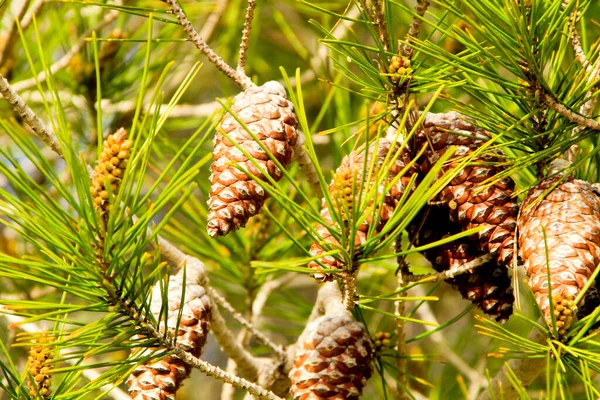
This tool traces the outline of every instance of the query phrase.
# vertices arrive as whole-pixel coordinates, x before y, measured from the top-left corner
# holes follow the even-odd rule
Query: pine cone
[[[207,230],[211,237],[223,236],[244,226],[251,217],[259,212],[268,196],[261,185],[268,184],[266,176],[233,144],[238,145],[246,151],[258,165],[276,181],[281,180],[282,172],[247,131],[229,112],[221,122],[221,130],[230,137],[227,139],[220,130],[216,132],[214,143],[214,161],[211,167],[211,184]],[[249,88],[235,97],[231,110],[260,141],[269,152],[285,167],[291,162],[294,146],[297,140],[297,132],[298,122],[294,112],[294,106],[286,97],[285,89],[276,81],[270,81],[259,87]],[[257,177],[260,182],[255,181],[240,169],[245,170]]]
[[[183,380],[187,378],[191,371],[190,367],[177,357],[170,355],[164,358],[152,360],[147,363],[136,368],[127,381],[132,399],[138,398],[142,400],[150,399],[165,400],[175,399],[175,395]],[[203,287],[194,283],[186,283],[184,303],[178,330],[176,333],[177,345],[195,357],[199,357],[206,342],[209,328],[210,312],[211,308],[209,299]],[[174,330],[177,325],[182,298],[183,286],[183,270],[170,280],[168,287],[168,310],[167,329],[175,334]],[[162,304],[161,281],[154,286],[150,308],[154,316],[158,319]],[[159,323],[160,331],[165,332],[164,317]],[[142,355],[146,352],[153,352],[153,349],[140,350]],[[188,270],[188,280],[190,275]]]
[[[468,299],[485,313],[493,317],[500,322],[506,321],[513,312],[514,297],[507,266],[498,263],[495,259],[470,271],[445,280],[459,290],[463,298]],[[461,238],[450,243],[427,250],[423,253],[435,269],[439,272],[458,267],[472,261],[485,253],[476,248],[476,244],[467,238]],[[460,226],[450,221],[447,208],[431,207],[417,235],[416,246],[422,246],[432,243],[460,232]],[[417,217],[416,221],[420,222],[422,218]]]
[[[126,132],[124,128],[120,128],[115,134],[109,135],[103,143],[103,150],[98,163],[94,169],[92,181],[91,192],[94,202],[94,206],[101,216],[105,216],[110,207],[109,200],[109,192],[105,182],[110,182],[110,189],[114,197],[117,193],[129,160],[130,153],[129,151],[133,144],[131,140],[126,139]]]
[[[411,162],[412,157],[409,151],[399,145],[394,145],[392,150],[392,143],[385,139],[381,139],[369,146],[365,162],[365,147],[355,150],[345,157],[336,172],[329,188],[335,213],[341,216],[348,232],[354,219],[361,216],[353,212],[354,208],[364,208],[369,214],[363,223],[358,227],[354,241],[354,246],[358,247],[366,242],[370,226],[373,222],[375,216],[379,215],[375,231],[375,235],[381,231],[391,217],[398,202],[402,197],[405,189],[409,183],[412,173],[416,173],[416,168],[411,166],[401,179],[384,196],[382,206],[377,210],[372,209],[372,202],[365,208],[353,196],[363,192],[362,199],[371,191],[377,180],[377,172],[384,167],[389,167],[388,179],[383,181],[377,189],[380,197],[385,187]],[[307,266],[314,270],[313,277],[320,282],[333,280],[333,276],[322,272],[323,268],[316,261],[312,261]],[[326,243],[339,246],[338,242],[324,225],[318,225],[316,229]],[[343,269],[343,263],[332,256],[326,256],[319,259],[328,269]],[[331,215],[331,211],[323,199],[321,215],[331,228],[341,229],[334,221]],[[318,256],[326,252],[319,243],[314,243],[309,251],[312,256]],[[389,163],[398,152],[400,152],[393,165],[384,166],[384,162]],[[373,162],[374,153],[378,159]],[[363,178],[364,171],[368,175]]]
[[[371,377],[374,353],[373,346],[363,324],[355,321],[346,314],[331,316],[323,316],[308,325],[299,339],[293,367],[289,375],[292,382],[290,392],[294,400],[347,400],[358,399],[366,382]]]
[[[523,210],[519,220],[519,253],[530,279],[529,284],[549,326],[552,326],[549,302],[548,269],[550,273],[550,285],[555,317],[559,336],[563,336],[575,320],[578,305],[574,301],[586,284],[600,261],[600,198],[594,193],[591,184],[578,179],[568,178],[553,188],[564,176],[558,175],[544,180],[530,190],[522,206]]]
[[[440,198],[449,208],[452,220],[459,223],[464,230],[480,227],[485,227],[478,234],[478,248],[495,256],[499,264],[510,265],[513,259],[515,230],[518,207],[513,197],[514,191],[514,182],[507,176],[488,186],[489,179],[501,173],[503,168],[497,164],[502,160],[500,151],[477,156],[441,191]],[[489,133],[468,123],[464,117],[454,111],[446,114],[426,114],[422,128],[416,136],[416,146],[420,149],[425,143],[427,147],[421,167],[422,172],[426,173],[430,168],[450,146],[459,146],[449,162],[449,167],[454,167],[474,152],[486,141],[490,139]]]
[[[54,353],[53,349],[49,344],[53,342],[53,337],[46,334],[41,334],[35,341],[36,344],[32,345],[29,352],[28,361],[28,371],[31,378],[28,381],[29,395],[34,398],[49,399],[51,396],[51,383],[52,371],[54,367],[51,362],[54,357]]]

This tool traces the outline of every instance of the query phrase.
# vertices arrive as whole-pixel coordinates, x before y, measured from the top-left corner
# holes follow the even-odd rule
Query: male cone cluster
[[[567,164],[562,160],[557,160],[550,169],[550,176],[531,189],[522,205],[522,211],[519,221],[519,252],[530,279],[529,283],[548,325],[552,327],[551,301],[558,335],[562,337],[575,320],[578,306],[584,304],[575,304],[576,299],[589,280],[596,267],[600,262],[600,199],[589,183],[566,176],[560,172]]]
[[[207,231],[211,237],[223,236],[244,226],[250,218],[259,212],[268,196],[262,185],[269,184],[265,172],[275,181],[279,181],[283,175],[281,171],[270,157],[268,152],[284,167],[290,164],[298,135],[297,131],[298,123],[292,103],[287,100],[285,90],[282,85],[275,81],[270,81],[259,87],[251,87],[235,97],[231,109],[232,114],[226,114],[214,139],[214,160],[211,166],[211,183]],[[249,131],[253,133],[258,141],[253,138]],[[256,177],[255,181],[247,172]]]
[[[367,149],[361,148],[352,152],[343,159],[335,174],[329,189],[335,214],[341,216],[345,226],[343,232],[348,232],[355,220],[362,217],[365,212],[367,216],[357,229],[354,244],[355,248],[365,243],[371,224],[377,223],[373,233],[378,234],[383,228],[391,217],[409,182],[411,175],[417,170],[410,164],[412,158],[410,152],[404,147],[385,139],[381,139],[370,145]],[[318,225],[316,229],[326,243],[332,244],[333,249],[340,245],[338,241],[331,233],[329,229],[342,230],[332,216],[332,212],[323,198],[321,215],[329,227]],[[323,268],[317,261],[312,261],[307,266],[314,270],[313,277],[320,282],[333,280],[332,274],[324,273]],[[319,261],[328,269],[343,269],[343,262],[331,256],[319,257]],[[377,198],[383,197],[383,202],[380,208],[373,207],[373,200],[366,204],[358,198],[368,196],[374,189],[378,192]],[[316,257],[326,252],[319,243],[314,243],[310,249],[310,254]],[[388,192],[384,193],[385,189],[399,173],[403,173],[402,177],[398,179]],[[387,178],[382,181],[378,181],[382,169],[387,169]]]
[[[498,163],[502,161],[500,152],[486,152],[482,155],[476,155],[440,193],[440,199],[447,207],[452,220],[460,225],[465,230],[480,227],[484,227],[478,234],[478,249],[490,253],[501,265],[510,265],[513,259],[516,223],[518,208],[514,196],[514,182],[508,177],[496,178],[504,170]],[[420,149],[424,145],[426,149],[424,160],[420,164],[422,172],[427,172],[436,161],[452,146],[458,146],[447,167],[455,167],[473,154],[483,144],[490,139],[489,133],[473,125],[457,112],[450,112],[445,114],[428,113],[424,119],[422,127],[416,136],[416,148]]]
[[[505,265],[499,264],[496,258],[469,271],[446,280],[449,283],[459,290],[463,298],[468,299],[485,313],[493,317],[500,322],[506,321],[513,311],[514,296],[508,269]],[[424,256],[432,263],[433,268],[440,272],[459,267],[480,257],[485,253],[478,249],[476,243],[466,238],[461,238],[450,243],[434,247],[423,252]],[[462,230],[459,225],[450,221],[447,209],[435,206],[426,208],[424,212],[414,220],[421,226],[416,235],[416,246],[424,246],[458,233]],[[411,228],[415,230],[419,228],[415,223]]]
[[[133,144],[131,140],[126,139],[126,132],[124,128],[121,128],[114,134],[109,135],[103,143],[103,149],[98,163],[94,169],[92,181],[91,192],[95,208],[99,214],[105,217],[110,207],[109,197],[111,193],[114,197],[117,193],[129,160],[130,150]],[[110,186],[110,192],[107,186],[107,182]]]
[[[171,331],[176,338],[178,346],[195,357],[199,357],[206,342],[209,328],[210,310],[211,310],[210,301],[203,287],[193,282],[188,282],[185,287],[185,297],[182,299],[183,287],[183,270],[170,280],[167,293],[167,301],[168,305],[166,327],[164,317],[159,321],[161,333],[166,330]],[[174,400],[177,391],[181,385],[183,380],[187,378],[191,371],[190,367],[177,357],[169,354],[166,358],[154,359],[136,368],[127,381],[132,399],[147,400]],[[155,285],[150,307],[154,316],[158,321],[163,301],[161,294],[161,282]],[[154,351],[153,349],[140,350],[139,355]],[[180,317],[178,330],[174,332]],[[183,302],[181,317],[179,311]]]
[[[374,352],[371,340],[365,329],[364,325],[354,320],[346,313],[329,316],[325,315],[308,324],[299,339],[293,367],[289,375],[292,382],[290,392],[294,400],[353,400],[358,399],[366,382],[372,374],[372,363]]]
[[[51,380],[53,365],[51,362],[54,357],[54,350],[48,344],[53,342],[53,337],[43,334],[35,340],[36,344],[32,345],[29,352],[28,361],[28,372],[30,376],[28,381],[29,395],[35,398],[49,399],[51,396]]]

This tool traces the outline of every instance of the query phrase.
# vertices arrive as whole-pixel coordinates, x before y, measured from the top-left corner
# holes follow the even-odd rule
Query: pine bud
[[[28,385],[29,391],[29,395],[35,398],[49,399],[51,394],[51,382],[53,366],[51,362],[54,357],[54,350],[52,345],[54,338],[48,334],[42,333],[36,338],[35,343],[30,348],[27,367],[29,378]]]
[[[109,192],[105,182],[110,182],[109,188],[113,196],[117,194],[130,154],[130,149],[134,143],[126,138],[126,132],[124,128],[121,128],[114,134],[109,135],[103,143],[103,151],[95,168],[92,180],[91,191],[95,208],[100,215],[105,217],[110,207]]]

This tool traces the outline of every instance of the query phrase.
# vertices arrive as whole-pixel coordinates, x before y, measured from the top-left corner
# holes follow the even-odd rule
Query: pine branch
[[[581,37],[578,32],[576,26],[580,19],[581,18],[581,14],[578,9],[578,4],[576,4],[569,16],[569,23],[571,28],[570,35],[571,43],[573,47],[575,53],[575,57],[586,71],[589,72],[590,67],[590,63],[583,49],[581,41]],[[566,9],[572,0],[564,0],[562,4],[562,8]]]
[[[25,102],[11,86],[7,80],[0,74],[0,92],[10,105],[15,112],[27,123],[36,135],[54,151],[63,158],[63,154],[58,141],[52,130],[29,108]]]
[[[27,28],[33,21],[34,16],[37,16],[46,2],[46,0],[36,0],[26,13],[21,22],[21,28],[24,32]]]
[[[245,70],[246,64],[246,57],[249,44],[250,35],[252,27],[252,21],[254,16],[254,12],[256,7],[256,0],[248,0],[248,6],[246,12],[243,28],[242,37],[240,45],[239,55],[237,67],[237,71],[244,75],[246,74]]]
[[[228,355],[236,360],[242,371],[256,379],[259,369],[258,362],[244,349],[235,343],[233,336],[226,326],[224,320],[220,315],[216,306],[212,313],[212,329],[217,339],[221,339],[220,343],[224,350],[229,351]],[[11,105],[31,127],[34,132],[58,154],[62,156],[62,152],[54,135],[44,123],[25,103],[11,87],[6,79],[0,75],[0,91]],[[196,279],[200,285],[208,288],[208,281],[204,264],[198,259],[186,255],[163,239],[158,239],[161,252],[165,258],[175,261],[176,265],[187,265],[190,272],[188,279]],[[206,367],[198,368],[211,376],[223,376],[224,381],[237,387],[244,388],[244,382],[229,379],[234,376],[206,363]],[[108,266],[102,258],[104,241],[99,236],[97,245],[98,263],[103,275],[106,271]],[[108,296],[122,307],[126,304],[120,299],[116,288],[108,288],[112,289]],[[105,276],[105,282],[111,282],[110,277]],[[137,315],[133,313],[129,316]],[[254,394],[259,392],[250,392]]]
[[[373,13],[374,19],[373,23],[378,33],[379,39],[385,51],[389,51],[390,47],[389,38],[389,34],[388,30],[387,23],[384,13],[384,7],[385,1],[379,0],[372,0],[373,4]]]
[[[600,130],[600,122],[594,120],[581,115],[571,110],[548,94],[546,93],[541,93],[542,100],[545,105],[572,122],[579,125],[579,126],[595,130]]]
[[[209,60],[217,69],[223,73],[244,90],[250,87],[255,86],[248,76],[237,71],[230,66],[220,57],[213,50],[197,32],[194,28],[181,7],[178,4],[177,0],[161,0],[170,6],[172,12],[176,17],[191,41]]]
[[[479,267],[485,264],[491,260],[491,254],[485,254],[474,259],[459,266],[437,273],[430,275],[409,275],[408,280],[412,282],[422,281],[433,282],[437,282],[453,278],[459,275],[469,272],[475,268]]]
[[[396,399],[401,400],[411,399],[407,392],[408,388],[407,369],[407,354],[405,328],[405,314],[405,300],[398,299],[395,303],[395,315],[400,318],[396,318],[396,327],[395,331],[396,337],[396,349],[397,360],[396,362],[397,370]],[[397,288],[399,292],[399,297],[407,297],[407,291],[403,290],[407,283],[406,275],[408,270],[404,256],[402,255],[397,257],[398,270],[396,274],[398,283]],[[401,238],[397,238],[395,245],[395,249],[396,253],[402,253],[402,243]]]
[[[285,359],[286,355],[285,349],[280,345],[273,343],[268,337],[258,330],[239,313],[235,309],[227,300],[211,288],[210,291],[211,296],[215,300],[217,304],[229,312],[235,320],[247,329],[258,340],[273,351],[281,359]]]
[[[0,68],[5,64],[10,55],[14,46],[17,41],[18,28],[17,27],[18,21],[22,20],[29,6],[30,0],[23,0],[15,16],[14,23],[10,27],[7,34],[2,39],[4,46],[0,52]]]
[[[417,4],[415,8],[416,15],[412,17],[412,21],[407,34],[407,44],[402,47],[402,53],[406,58],[411,59],[414,53],[412,46],[414,39],[418,39],[420,35],[420,26],[424,15],[428,8],[430,4],[429,0],[417,0]]]
[[[581,38],[577,30],[576,25],[581,16],[576,4],[575,9],[570,13],[569,20],[571,27],[571,32],[570,37],[576,58],[589,75],[587,81],[588,85],[597,80],[600,75],[600,56],[593,68],[590,61],[584,51],[581,42]],[[593,97],[593,92],[598,86],[596,85],[586,93],[586,98],[591,96],[591,98],[580,107],[579,112],[584,117],[590,118],[597,102],[597,96]],[[579,147],[576,143],[565,152],[565,158],[571,162],[575,161]],[[582,130],[582,127],[573,128],[572,137],[576,137],[578,133]],[[563,8],[568,7],[569,1],[563,1]]]
[[[501,398],[508,399],[515,399],[519,398],[519,391],[513,387],[512,380],[509,376],[513,374],[518,378],[520,386],[528,387],[533,381],[543,370],[547,362],[547,358],[523,358],[509,361],[498,373],[491,382],[491,387],[477,399],[481,400],[489,400]],[[534,329],[529,336],[529,340],[543,345],[548,340],[547,334]],[[509,372],[509,368],[512,373]]]

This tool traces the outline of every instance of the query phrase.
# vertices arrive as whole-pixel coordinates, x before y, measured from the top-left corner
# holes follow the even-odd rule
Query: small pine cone
[[[392,150],[392,143],[386,139],[380,139],[379,142],[373,143],[369,146],[365,162],[365,151],[364,147],[351,153],[343,159],[335,174],[329,189],[335,213],[341,216],[347,230],[351,226],[355,216],[353,211],[355,207],[363,208],[352,196],[364,192],[363,197],[372,190],[372,186],[377,180],[377,171],[384,167],[384,162],[389,163],[396,154],[401,151],[393,165],[389,166],[388,179],[383,181],[378,188],[379,196],[385,188],[405,167],[411,163],[412,157],[408,150],[397,145]],[[372,202],[365,209],[370,214],[358,228],[354,240],[354,246],[358,247],[366,242],[370,226],[373,222],[373,217],[378,214],[378,219],[375,234],[379,233],[391,217],[398,202],[409,184],[411,175],[417,172],[415,167],[411,166],[383,198],[383,203],[376,214],[372,208]],[[307,266],[315,271],[312,275],[318,282],[329,281],[333,279],[332,274],[325,274],[318,262],[312,261]],[[317,225],[316,230],[322,236],[324,241],[334,246],[339,246],[338,242],[324,225]],[[329,269],[343,269],[343,263],[331,256],[325,256],[319,260]],[[321,215],[328,225],[340,229],[335,223],[331,215],[331,211],[323,198]],[[326,252],[319,243],[314,243],[310,249],[310,255],[318,256]],[[363,172],[368,173],[364,180],[370,178],[370,182],[363,182]],[[373,163],[373,156],[376,152],[377,161]],[[361,183],[365,186],[361,189]]]
[[[514,198],[514,182],[508,177],[502,178],[490,185],[488,182],[504,170],[498,164],[503,154],[496,153],[476,156],[440,193],[440,200],[448,206],[452,220],[459,223],[463,230],[484,226],[477,235],[479,248],[495,257],[499,264],[510,265],[513,259],[516,222],[518,207]],[[450,146],[459,146],[449,162],[449,166],[453,167],[472,154],[486,141],[490,139],[489,133],[467,122],[464,117],[454,111],[446,114],[426,114],[422,128],[416,136],[416,149],[426,144],[425,160],[421,163],[421,172],[426,173],[430,168]]]
[[[126,139],[126,132],[124,128],[121,128],[114,134],[109,135],[103,143],[103,150],[98,163],[94,169],[92,181],[91,192],[95,209],[104,217],[110,208],[109,199],[109,192],[105,182],[109,182],[113,196],[117,194],[121,182],[128,162],[133,141]]]
[[[507,321],[513,311],[514,296],[510,277],[506,266],[498,263],[496,259],[467,272],[445,280],[458,289],[464,299],[468,299],[485,313],[493,317],[499,322]],[[425,256],[436,270],[440,272],[459,267],[464,264],[472,261],[483,254],[481,250],[477,249],[475,243],[467,238],[462,238],[452,242],[424,251]],[[417,245],[422,246],[432,243],[460,232],[460,226],[450,221],[447,209],[440,207],[431,207],[417,237]]]
[[[54,348],[50,345],[53,341],[53,337],[46,334],[42,334],[35,340],[35,344],[31,346],[29,353],[27,366],[30,377],[28,381],[29,395],[35,398],[49,399],[51,396],[51,383],[52,371],[54,367],[51,362],[54,357]]]
[[[276,181],[281,180],[282,172],[242,125],[228,112],[221,123],[221,130],[217,131],[214,141],[214,161],[211,167],[211,184],[207,230],[211,237],[223,236],[244,226],[248,220],[259,212],[268,196],[261,185],[268,184],[267,178],[234,144],[238,145],[246,151],[258,165]],[[298,137],[297,129],[298,124],[293,105],[286,97],[285,89],[277,81],[270,81],[259,87],[249,88],[235,97],[231,110],[246,126],[275,158],[285,167],[291,162],[294,147]],[[241,170],[247,171],[258,178],[259,183]],[[228,135],[228,140],[222,132]]]
[[[177,340],[177,345],[195,357],[199,357],[207,340],[211,307],[209,299],[203,287],[195,283],[187,283],[185,289],[185,298],[178,331],[174,332],[179,316],[179,310],[182,302],[183,280],[183,271],[181,271],[169,282],[167,294],[168,310],[167,329],[175,335]],[[167,400],[175,399],[176,392],[191,371],[190,367],[176,356],[170,355],[164,358],[152,360],[147,363],[136,368],[127,381],[132,399],[144,400],[148,399]],[[152,301],[150,306],[153,314],[157,320],[162,306],[161,287],[160,282],[154,286]],[[164,316],[159,322],[161,332],[165,331]],[[188,270],[188,280],[191,275]],[[142,351],[152,351],[152,349]]]
[[[523,261],[529,278],[529,284],[549,326],[552,326],[549,302],[548,268],[550,272],[550,287],[559,336],[564,336],[571,324],[575,321],[578,305],[574,301],[586,284],[600,261],[600,198],[594,192],[590,184],[582,180],[567,178],[555,187],[562,177],[558,175],[544,180],[530,190],[522,206],[523,211],[519,220],[519,254]]]
[[[299,339],[294,361],[294,366],[290,372],[291,385],[290,392],[294,400],[347,400],[358,399],[372,372],[371,363],[374,357],[374,352],[372,344],[363,324],[355,321],[347,315],[324,316],[307,325]]]

